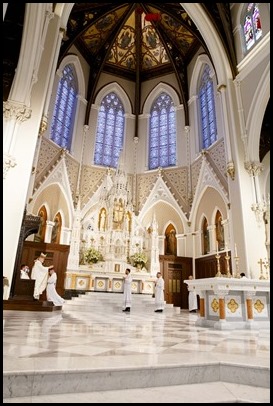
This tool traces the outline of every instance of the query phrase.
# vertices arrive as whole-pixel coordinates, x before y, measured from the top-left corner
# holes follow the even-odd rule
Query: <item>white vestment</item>
[[[31,274],[31,279],[35,280],[34,293],[33,295],[35,299],[39,299],[40,294],[42,294],[46,287],[47,286],[48,272],[49,267],[47,267],[43,266],[41,262],[37,259],[34,264]]]
[[[125,276],[124,281],[124,296],[123,294],[124,300],[124,308],[126,308],[131,307],[132,297],[131,290],[132,276],[129,274]]]
[[[20,274],[21,272],[20,277],[22,279],[30,279],[29,275],[28,274],[25,270],[20,270]]]
[[[196,310],[198,309],[197,299],[197,295],[196,292],[192,291],[189,291],[188,300],[189,311]]]
[[[53,272],[49,277],[47,281],[46,296],[47,294],[47,301],[53,302],[55,306],[60,306],[64,304],[65,302],[65,300],[57,293],[56,288],[57,276],[55,272]]]
[[[155,304],[156,310],[163,310],[164,308],[165,301],[164,300],[164,281],[162,277],[159,277],[156,282],[155,285]]]

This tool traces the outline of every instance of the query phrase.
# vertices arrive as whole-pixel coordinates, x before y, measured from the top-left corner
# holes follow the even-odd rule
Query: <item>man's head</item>
[[[41,263],[43,263],[47,255],[48,254],[41,253],[38,258]]]
[[[22,264],[20,269],[26,272],[29,272],[29,269],[27,265],[26,264]]]
[[[157,272],[157,278],[160,278],[161,276],[161,272]]]
[[[126,275],[130,274],[130,269],[128,268],[127,267],[125,271]]]

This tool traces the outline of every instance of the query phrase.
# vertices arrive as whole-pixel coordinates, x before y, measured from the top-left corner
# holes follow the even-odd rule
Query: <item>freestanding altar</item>
[[[223,277],[208,278],[184,281],[188,286],[188,291],[194,291],[200,296],[200,315],[196,322],[197,326],[206,326],[221,330],[225,330],[243,328],[252,329],[269,328],[270,324],[270,281],[266,280],[229,278]]]

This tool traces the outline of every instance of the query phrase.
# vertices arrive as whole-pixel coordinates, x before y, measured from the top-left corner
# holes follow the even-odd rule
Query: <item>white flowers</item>
[[[91,263],[97,263],[99,261],[103,261],[103,257],[101,253],[96,249],[92,247],[85,252],[84,257],[85,262],[90,264]]]
[[[143,268],[148,260],[146,254],[143,252],[138,252],[134,254],[130,257],[130,260],[133,265],[133,266],[137,266],[139,263],[141,266],[141,268]]]

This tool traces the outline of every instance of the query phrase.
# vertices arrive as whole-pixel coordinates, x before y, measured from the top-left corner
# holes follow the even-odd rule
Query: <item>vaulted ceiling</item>
[[[71,46],[75,45],[89,64],[91,73],[88,88],[88,98],[87,118],[94,99],[96,86],[101,73],[106,72],[125,78],[134,82],[136,87],[134,109],[136,115],[140,113],[139,103],[141,88],[141,83],[152,78],[172,73],[176,76],[183,105],[184,104],[186,124],[188,124],[188,113],[187,106],[188,96],[187,67],[196,52],[201,46],[210,58],[207,46],[190,16],[179,3],[75,3],[72,10],[68,21],[66,33],[61,47],[60,60],[71,50]],[[218,32],[225,48],[231,65],[231,70],[236,73],[236,65],[229,8],[229,3],[214,3],[214,6],[202,5],[205,11]]]
[[[137,117],[141,112],[140,105],[142,83],[152,78],[161,76],[163,81],[164,75],[172,73],[176,76],[185,114],[185,124],[189,125],[188,104],[188,89],[187,68],[197,50],[201,47],[207,54],[213,63],[208,49],[198,29],[191,18],[180,3],[131,3],[113,2],[111,3],[75,3],[69,17],[66,30],[61,46],[58,63],[76,47],[90,66],[90,74],[87,93],[87,100],[86,123],[88,122],[91,107],[94,102],[97,83],[102,72],[108,73],[124,78],[133,82],[135,87],[134,113]],[[3,101],[7,100],[18,62],[24,21],[25,3],[9,3],[3,25],[4,42],[3,69]],[[237,73],[235,51],[233,40],[229,3],[200,3],[219,36],[227,55],[234,78]],[[263,157],[269,148],[268,136],[263,140],[263,133],[268,133],[269,126],[268,121],[263,123],[260,146],[260,156]],[[57,3],[52,3],[53,10]]]

